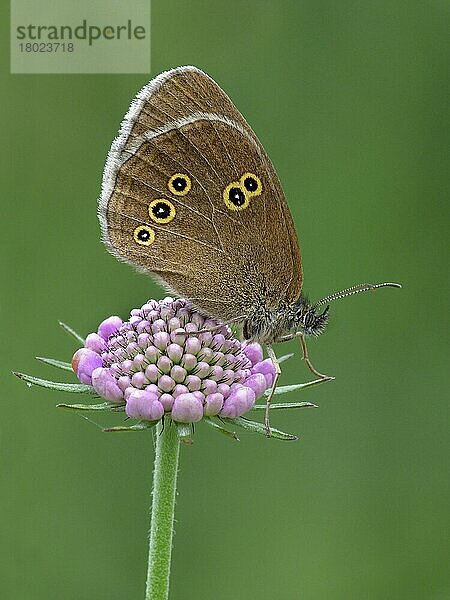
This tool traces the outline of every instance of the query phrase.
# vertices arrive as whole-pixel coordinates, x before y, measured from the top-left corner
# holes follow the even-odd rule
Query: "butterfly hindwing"
[[[141,91],[133,102],[109,154],[105,170],[99,212],[104,242],[113,254],[156,277],[177,294],[188,298],[202,310],[222,318],[231,319],[247,314],[253,303],[263,296],[268,304],[292,300],[300,294],[302,279],[300,255],[292,218],[274,169],[262,146],[242,116],[215,82],[195,67],[183,67],[159,76]]]

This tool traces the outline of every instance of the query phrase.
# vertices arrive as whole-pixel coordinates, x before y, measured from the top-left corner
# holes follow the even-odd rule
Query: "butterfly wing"
[[[210,77],[194,67],[181,67],[160,75],[143,88],[133,102],[122,124],[119,135],[113,143],[105,167],[99,211],[103,239],[107,247],[115,256],[154,276],[174,293],[187,298],[200,309],[224,320],[250,314],[256,304],[272,309],[299,297],[302,284],[301,259],[293,221],[275,171],[262,146],[245,120],[226,95]]]

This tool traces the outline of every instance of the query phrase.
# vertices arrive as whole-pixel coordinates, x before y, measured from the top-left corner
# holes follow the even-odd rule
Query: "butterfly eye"
[[[243,187],[246,191],[250,197],[255,196],[260,194],[262,190],[262,185],[260,179],[255,175],[251,173],[245,173],[241,178],[240,182]]]
[[[171,202],[165,199],[158,199],[152,201],[149,205],[149,209],[148,207],[150,217],[153,221],[164,224],[169,222],[173,220],[175,216],[176,212],[175,208]]]
[[[226,205],[229,209],[234,211],[243,209],[247,208],[249,203],[249,199],[246,194],[240,186],[239,182],[231,182],[225,189],[223,193],[223,198]]]
[[[191,182],[190,178],[186,175],[181,173],[176,173],[169,179],[168,183],[168,187],[171,193],[179,196],[183,196],[189,192],[191,188]]]
[[[146,226],[138,226],[134,231],[133,235],[134,239],[138,244],[146,246],[150,245],[154,242],[155,238],[155,234],[153,230]]]

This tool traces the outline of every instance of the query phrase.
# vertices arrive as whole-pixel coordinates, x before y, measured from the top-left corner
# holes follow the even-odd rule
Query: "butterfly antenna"
[[[317,302],[314,306],[316,308],[323,305],[335,300],[360,293],[368,291],[372,291],[382,287],[386,287],[401,288],[402,286],[397,283],[387,283],[371,284],[369,283],[359,284],[334,293],[324,298]]]

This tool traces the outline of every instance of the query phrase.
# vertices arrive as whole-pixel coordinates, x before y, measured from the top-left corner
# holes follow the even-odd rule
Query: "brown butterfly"
[[[276,369],[276,377],[267,401],[266,428],[269,424],[269,406],[281,371],[271,344],[300,337],[305,362],[316,377],[327,378],[313,367],[308,356],[304,336],[321,334],[328,321],[328,302],[349,295],[386,286],[400,287],[398,283],[362,284],[331,295],[311,305],[301,293],[303,280],[300,250],[292,217],[273,165],[253,131],[225,93],[208,75],[191,65],[162,73],[143,88],[132,102],[109,152],[104,172],[99,210],[103,241],[112,254],[154,277],[175,295],[186,298],[199,310],[226,323],[243,323],[243,338],[264,343]]]

